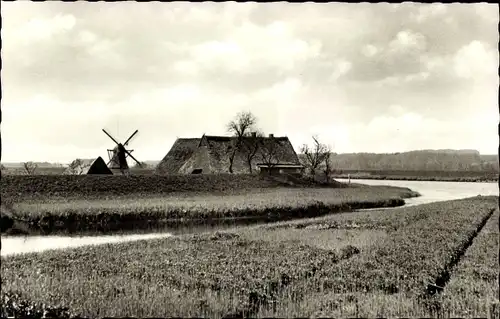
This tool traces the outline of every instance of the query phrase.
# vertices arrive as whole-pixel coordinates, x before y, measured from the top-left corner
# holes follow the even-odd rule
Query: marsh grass
[[[430,315],[425,309],[421,308],[414,295],[400,294],[386,294],[382,292],[369,293],[355,292],[341,294],[331,293],[324,294],[322,293],[309,292],[308,298],[303,299],[299,302],[294,302],[289,299],[284,299],[276,309],[262,308],[257,317],[264,318],[274,317],[283,318],[303,317],[318,318],[390,318],[405,317],[409,318],[416,317],[430,317]]]
[[[41,228],[46,233],[67,232],[71,233],[91,230],[100,231],[117,231],[123,229],[153,228],[156,224],[177,227],[187,224],[197,225],[219,219],[236,218],[256,218],[264,220],[277,220],[318,216],[361,208],[402,206],[405,198],[418,195],[408,189],[402,188],[373,186],[375,187],[343,188],[311,188],[307,189],[291,188],[272,189],[251,192],[247,194],[215,195],[176,196],[170,195],[165,196],[120,198],[96,199],[81,199],[71,200],[55,198],[37,201],[32,199],[14,204],[13,216],[35,228]]]
[[[177,238],[147,240],[130,243],[97,246],[2,258],[2,291],[18,291],[37,302],[61,303],[84,315],[93,317],[112,316],[135,316],[162,317],[167,316],[194,317],[205,316],[219,318],[229,314],[237,314],[247,317],[301,317],[305,316],[328,317],[429,317],[433,314],[421,301],[427,282],[436,278],[468,240],[472,232],[498,203],[495,197],[482,197],[383,211],[357,212],[317,218],[317,225],[330,224],[337,228],[300,228],[305,224],[312,226],[315,220],[277,223],[280,227],[264,226],[234,229],[230,231],[181,236]],[[341,228],[355,223],[359,224],[377,221],[377,227]],[[484,259],[475,258],[476,264],[484,264]],[[323,240],[329,241],[326,246],[320,247]]]
[[[284,228],[278,229],[267,229],[260,227],[253,227],[237,232],[244,238],[251,240],[259,240],[272,242],[297,241],[300,243],[325,250],[340,251],[345,247],[352,246],[362,250],[366,247],[372,245],[381,239],[387,237],[387,232],[383,230],[371,229],[332,229],[328,231],[320,230]]]
[[[175,314],[182,316],[197,316],[203,313],[216,317],[251,307],[248,299],[262,298],[267,302],[273,299],[276,289],[271,284],[280,285],[284,277],[294,281],[304,275],[320,257],[325,262],[337,262],[335,253],[287,242],[275,243],[243,240],[237,235],[206,234],[187,236],[183,239],[141,241],[125,245],[107,245],[70,250],[66,252],[53,251],[38,255],[28,254],[18,258],[2,260],[3,288],[12,291],[21,291],[34,300],[51,304],[60,303],[70,306],[72,310],[88,316],[123,316],[127,315],[168,316]],[[127,304],[134,307],[134,311],[130,307],[122,307]]]
[[[440,297],[443,312],[454,317],[489,317],[491,309],[495,303],[498,304],[499,288],[499,276],[500,270],[498,262],[499,260],[499,211],[497,210],[488,221],[483,229],[474,240],[473,243],[464,255],[453,271],[451,278]],[[500,316],[499,311],[495,315]]]
[[[125,210],[129,211],[138,210],[164,210],[165,212],[177,210],[196,211],[228,211],[242,209],[259,209],[271,207],[304,206],[319,202],[326,204],[340,204],[348,202],[364,202],[392,198],[405,197],[408,193],[405,189],[378,187],[368,188],[324,189],[286,189],[264,190],[257,192],[224,196],[218,195],[178,196],[159,196],[147,198],[139,197],[129,198],[86,200],[62,200],[21,202],[15,205],[17,213],[23,217],[42,215],[46,213],[63,214],[69,210],[80,210],[84,213],[90,213],[102,210]]]

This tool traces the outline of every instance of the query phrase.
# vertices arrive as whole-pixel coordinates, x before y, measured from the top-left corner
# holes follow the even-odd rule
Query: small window
[[[194,169],[192,172],[192,174],[201,174],[202,173],[202,169]]]

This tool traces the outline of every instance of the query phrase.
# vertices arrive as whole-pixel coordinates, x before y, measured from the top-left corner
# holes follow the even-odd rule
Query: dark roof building
[[[234,158],[232,167],[233,173],[241,174],[259,171],[262,166],[272,167],[277,166],[301,168],[300,162],[296,153],[292,145],[287,137],[275,137],[271,134],[267,137],[258,137],[254,135],[245,137],[240,141],[241,145],[237,148],[236,146],[238,141],[237,137],[221,136],[212,136],[204,135],[200,138],[181,138],[177,139],[168,153],[157,166],[157,172],[160,174],[200,174],[229,173],[230,159],[234,153]],[[235,146],[237,151],[234,151]]]
[[[100,156],[94,159],[81,159],[81,167],[76,167],[72,169],[68,166],[64,171],[63,174],[68,175],[72,175],[76,174],[78,175],[82,174],[99,175],[111,175],[113,174],[112,170],[108,168],[105,161]]]

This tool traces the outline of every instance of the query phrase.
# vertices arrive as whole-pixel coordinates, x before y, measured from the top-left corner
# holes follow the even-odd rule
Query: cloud
[[[486,77],[490,77],[498,75],[498,69],[491,66],[498,65],[498,51],[489,50],[481,41],[473,41],[466,45],[459,50],[454,57],[454,67],[456,74],[460,77],[465,78]]]
[[[409,30],[405,30],[397,33],[395,37],[389,44],[389,50],[397,53],[401,53],[409,51],[415,51],[413,50],[420,51],[425,50],[425,38],[422,34],[413,32]]]
[[[487,124],[497,129],[494,123],[479,125],[480,119],[493,119],[498,112],[498,10],[491,4],[432,4],[404,3],[400,4],[284,3],[143,3],[133,2],[88,4],[84,2],[62,3],[4,2],[2,6],[3,21],[2,36],[2,106],[4,113],[3,132],[7,147],[6,158],[25,158],[22,145],[33,148],[33,143],[46,146],[51,152],[39,152],[37,156],[57,158],[67,156],[67,145],[74,145],[76,154],[107,147],[108,140],[100,130],[105,127],[115,130],[119,121],[120,135],[138,128],[137,151],[144,160],[162,158],[177,136],[200,136],[204,133],[225,134],[225,123],[241,110],[255,112],[262,130],[280,135],[294,136],[293,143],[298,145],[309,140],[312,133],[322,135],[339,150],[360,151],[381,149],[427,148],[431,146],[484,147],[495,144],[496,135],[490,138]],[[490,152],[496,152],[496,146],[490,146]]]
[[[233,29],[226,37],[220,40],[212,40],[195,45],[189,52],[190,60],[200,68],[209,70],[224,71],[235,73],[257,72],[262,69],[269,68],[286,71],[294,68],[297,64],[316,57],[320,54],[322,44],[312,41],[308,42],[295,37],[286,23],[277,21],[265,26],[260,26],[250,23],[245,23],[241,26]]]
[[[341,77],[349,72],[352,67],[352,63],[348,61],[344,60],[340,60],[336,62],[335,68],[333,72],[331,77],[334,81],[339,79]]]
[[[499,120],[498,116],[493,117],[487,113],[481,113],[468,119],[460,121],[446,121],[420,115],[414,112],[409,112],[398,116],[382,115],[374,118],[367,126],[358,124],[356,128],[351,129],[350,144],[357,144],[363,141],[368,146],[364,149],[368,152],[388,153],[396,151],[407,151],[426,148],[431,149],[438,149],[449,148],[464,149],[469,148],[488,153],[494,146],[498,147],[498,136],[494,133]]]
[[[19,40],[24,44],[28,44],[49,39],[54,36],[70,31],[75,26],[76,20],[74,16],[70,14],[71,15],[57,15],[53,18],[49,19],[34,19],[29,21],[20,28],[10,33],[9,36],[15,37],[19,37]]]
[[[363,46],[362,51],[363,55],[364,55],[367,57],[371,57],[375,55],[379,52],[379,49],[375,46],[370,44],[366,44],[368,45]]]
[[[434,3],[436,4],[431,4],[422,6],[416,11],[418,12],[413,13],[410,15],[412,19],[415,19],[418,23],[422,23],[429,19],[434,18],[441,18],[446,15],[447,11],[447,5],[442,3]]]

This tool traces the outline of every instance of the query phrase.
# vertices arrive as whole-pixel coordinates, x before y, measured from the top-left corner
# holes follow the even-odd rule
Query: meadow
[[[490,317],[497,297],[498,253],[490,248],[498,244],[498,199],[494,197],[476,197],[466,199],[385,210],[359,211],[249,227],[240,227],[229,230],[120,244],[113,244],[1,258],[3,310],[22,312],[22,308],[40,312],[44,304],[68,307],[70,313],[91,317],[116,316],[162,317],[166,316],[195,317],[205,316],[212,317],[380,317],[432,317],[445,315]],[[481,281],[477,285],[467,286],[479,277]]]
[[[489,313],[491,318],[500,318],[499,287],[499,217],[498,210],[490,219],[471,245],[455,268],[454,274],[446,286],[440,297],[442,311],[448,317],[458,317],[463,316],[478,317],[482,317]]]
[[[299,185],[292,185],[273,179],[256,176],[140,176],[46,176],[11,176],[2,179],[2,199],[10,199],[12,218],[27,225],[32,229],[45,233],[93,231],[104,232],[128,229],[145,229],[157,226],[181,226],[211,222],[218,219],[252,218],[262,220],[276,220],[316,216],[362,208],[389,207],[404,205],[404,199],[419,195],[406,188],[383,186],[370,187],[366,186],[348,185],[335,182],[325,186],[303,184]]]

